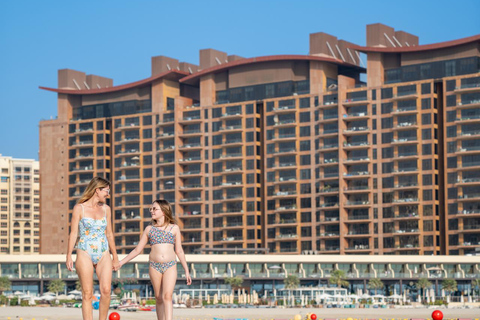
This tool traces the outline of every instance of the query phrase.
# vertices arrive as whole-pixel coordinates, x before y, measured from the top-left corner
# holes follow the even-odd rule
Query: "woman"
[[[120,261],[120,267],[127,263],[141,253],[148,241],[150,242],[151,250],[149,258],[149,274],[154,289],[156,302],[156,311],[158,320],[173,320],[173,310],[172,297],[177,277],[176,258],[177,256],[185,271],[187,285],[191,285],[191,279],[181,243],[181,233],[179,228],[175,223],[170,204],[165,200],[155,200],[150,209],[152,217],[152,224],[146,227],[136,248]]]
[[[95,269],[98,278],[101,296],[99,307],[99,320],[106,320],[110,303],[112,268],[118,268],[119,264],[111,224],[111,208],[106,204],[106,200],[110,193],[110,182],[100,177],[95,177],[90,182],[73,210],[73,214],[71,224],[71,230],[68,241],[68,246],[66,262],[67,269],[71,271],[73,270],[72,252],[77,238],[78,231],[80,231],[80,238],[77,246],[75,266],[82,286],[82,314],[84,320],[89,320],[93,319],[92,301],[93,295],[93,273]],[[109,250],[114,260],[110,257]]]

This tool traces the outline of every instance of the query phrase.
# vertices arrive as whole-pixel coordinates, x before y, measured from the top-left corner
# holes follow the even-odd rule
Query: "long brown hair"
[[[94,196],[96,189],[98,188],[102,189],[106,187],[110,187],[111,185],[110,181],[98,176],[96,176],[91,180],[80,198],[77,203],[79,204],[83,203],[87,201]]]
[[[160,206],[160,208],[164,214],[164,225],[172,224],[176,224],[176,220],[173,217],[173,211],[170,204],[167,200],[159,199],[160,200],[155,200],[152,204],[152,205],[156,203]],[[152,224],[153,225],[154,225],[158,222],[154,219],[153,218],[151,222]]]

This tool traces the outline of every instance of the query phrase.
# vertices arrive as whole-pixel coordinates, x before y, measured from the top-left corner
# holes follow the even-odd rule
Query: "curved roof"
[[[193,74],[189,75],[185,77],[180,80],[181,83],[190,83],[196,80],[205,75],[212,73],[217,73],[235,67],[264,62],[283,61],[287,60],[296,61],[317,61],[334,63],[339,65],[348,67],[357,68],[361,71],[365,69],[354,64],[348,63],[341,60],[336,59],[332,58],[309,55],[273,55],[271,56],[266,56],[250,58],[246,58],[237,60],[227,63],[205,69]]]
[[[470,43],[480,41],[480,34],[473,36],[455,40],[443,42],[432,44],[415,46],[405,47],[368,47],[353,45],[349,48],[356,50],[367,53],[369,52],[390,53],[406,53],[426,51],[433,50],[443,49]]]
[[[146,85],[150,84],[154,81],[162,78],[179,81],[179,79],[189,75],[189,73],[177,70],[171,70],[151,77],[146,79],[122,85],[105,88],[87,90],[87,89],[80,90],[72,89],[51,88],[45,87],[40,86],[39,88],[45,90],[51,91],[59,93],[77,95],[82,95],[99,94],[108,93],[135,88],[142,87]]]

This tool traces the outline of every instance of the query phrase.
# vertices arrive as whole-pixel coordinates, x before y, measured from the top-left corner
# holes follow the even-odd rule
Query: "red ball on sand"
[[[435,310],[434,312],[433,310],[432,316],[433,320],[442,320],[443,318],[443,313],[439,310]]]
[[[109,315],[109,320],[120,320],[120,315],[116,312],[114,312]]]
[[[311,314],[310,317],[311,320],[316,320],[317,319],[317,315],[315,314]]]

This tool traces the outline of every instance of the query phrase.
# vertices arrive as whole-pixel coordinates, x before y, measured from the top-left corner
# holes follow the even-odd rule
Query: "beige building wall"
[[[40,191],[39,162],[31,159],[16,159],[0,155],[0,200],[1,204],[0,211],[0,254],[38,254],[40,250]]]

